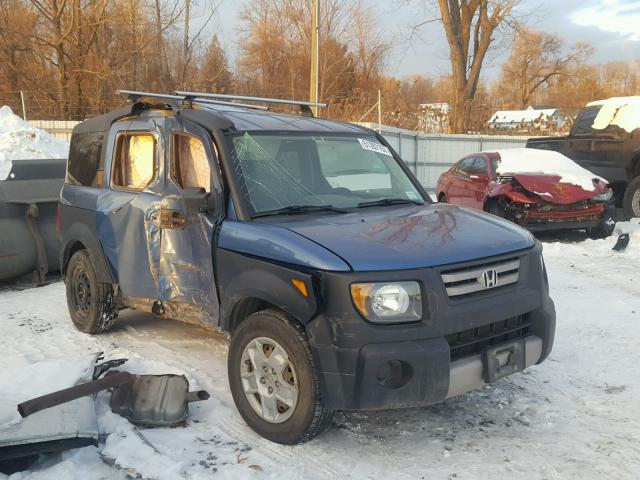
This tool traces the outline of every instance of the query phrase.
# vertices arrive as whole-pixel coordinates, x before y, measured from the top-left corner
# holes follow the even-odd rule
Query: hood
[[[394,270],[428,267],[479,259],[526,249],[534,245],[533,237],[525,230],[509,222],[481,212],[443,204],[432,204],[424,206],[370,207],[352,213],[336,215],[310,216],[270,217],[270,223],[294,232],[322,246],[337,255],[357,271]]]
[[[515,174],[501,173],[501,176],[513,177],[525,190],[539,197],[546,202],[562,205],[566,205],[592,199],[601,192],[585,189],[578,185],[571,183],[563,182],[562,177],[558,175],[532,174],[519,173]]]

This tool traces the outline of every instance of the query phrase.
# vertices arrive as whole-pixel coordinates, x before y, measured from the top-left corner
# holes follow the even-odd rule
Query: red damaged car
[[[530,230],[585,229],[594,237],[603,237],[611,234],[615,225],[615,208],[609,203],[613,193],[605,180],[584,169],[559,152],[517,148],[467,155],[440,176],[437,187],[438,201],[483,210],[510,220]]]

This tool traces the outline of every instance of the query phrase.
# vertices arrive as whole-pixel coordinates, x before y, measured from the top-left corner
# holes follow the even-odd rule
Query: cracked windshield
[[[238,175],[244,184],[245,196],[256,214],[285,210],[289,212],[294,208],[303,210],[316,208],[341,209],[398,203],[424,203],[423,198],[393,157],[390,151],[373,136],[329,135],[323,136],[254,134],[246,133],[233,138],[235,167]]]

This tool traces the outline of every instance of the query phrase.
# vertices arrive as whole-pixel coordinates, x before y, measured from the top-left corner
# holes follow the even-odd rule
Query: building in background
[[[488,126],[489,130],[498,130],[506,132],[528,133],[535,132],[558,132],[568,125],[568,117],[561,112],[560,109],[553,107],[537,107],[531,106],[524,110],[503,110],[495,112],[488,122]]]
[[[451,107],[449,103],[425,103],[420,105],[420,113],[419,118],[418,131],[426,133],[448,133],[449,123],[449,115],[451,112]]]

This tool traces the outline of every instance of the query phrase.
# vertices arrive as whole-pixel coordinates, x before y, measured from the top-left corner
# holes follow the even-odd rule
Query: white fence
[[[44,130],[55,138],[69,142],[71,137],[71,133],[74,126],[80,122],[76,121],[43,120],[29,120],[29,123],[38,128]]]
[[[440,175],[459,159],[468,154],[495,149],[513,148],[524,147],[528,137],[508,136],[459,135],[437,134],[425,134],[386,126],[382,126],[381,133],[411,169],[427,191],[434,192]],[[361,124],[377,131],[377,124],[365,123]]]
[[[450,167],[455,161],[468,154],[492,149],[524,147],[528,137],[465,135],[427,134],[419,133],[387,126],[382,126],[382,134],[408,165],[425,188],[434,193],[439,175]],[[59,139],[69,141],[73,127],[80,122],[72,121],[62,121],[30,120],[31,124],[46,131]],[[377,124],[363,123],[368,128],[377,129]]]

